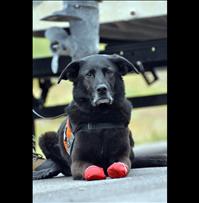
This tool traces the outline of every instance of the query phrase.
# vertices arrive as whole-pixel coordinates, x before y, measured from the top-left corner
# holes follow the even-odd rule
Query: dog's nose
[[[97,92],[100,94],[105,94],[107,91],[107,87],[104,85],[99,85],[97,88]]]

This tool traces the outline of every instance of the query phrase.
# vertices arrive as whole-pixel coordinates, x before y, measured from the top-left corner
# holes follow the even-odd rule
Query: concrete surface
[[[167,167],[159,167],[155,168],[132,169],[127,177],[119,179],[113,179],[107,178],[106,180],[94,181],[81,181],[73,180],[72,177],[67,177],[59,176],[51,179],[39,180],[33,181],[33,203],[48,203],[55,202],[53,203],[68,202],[146,202],[167,202]]]
[[[167,154],[167,142],[165,141],[158,141],[160,142],[156,142],[148,144],[149,143],[145,144],[137,145],[134,147],[134,150],[135,156],[152,155],[153,155]]]

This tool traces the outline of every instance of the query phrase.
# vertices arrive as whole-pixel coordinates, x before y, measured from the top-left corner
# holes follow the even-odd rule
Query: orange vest
[[[74,139],[74,136],[72,132],[69,120],[69,118],[67,118],[66,124],[64,132],[64,136],[63,134],[64,137],[63,142],[65,150],[67,151],[70,156],[71,151],[71,147],[73,143]]]

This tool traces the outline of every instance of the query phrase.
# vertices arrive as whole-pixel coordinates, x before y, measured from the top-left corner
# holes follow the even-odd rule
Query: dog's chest
[[[110,158],[120,154],[125,150],[126,150],[127,146],[126,146],[128,138],[127,131],[126,129],[102,129],[100,130],[95,130],[85,131],[79,132],[76,136],[74,144],[74,149],[72,150],[77,150],[82,159],[84,159],[94,162],[103,161],[110,159]]]
[[[124,100],[124,102],[118,106],[119,105],[114,105],[110,106],[107,108],[95,108],[91,110],[85,112],[79,109],[79,108],[73,101],[70,105],[67,109],[66,109],[69,116],[73,122],[77,125],[81,124],[82,123],[93,123],[108,122],[119,123],[128,124],[130,120],[131,114],[131,108],[126,100]]]

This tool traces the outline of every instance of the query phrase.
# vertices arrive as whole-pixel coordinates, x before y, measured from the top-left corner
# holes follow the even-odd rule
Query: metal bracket
[[[153,78],[150,80],[146,74],[145,71],[144,67],[141,61],[138,61],[136,62],[139,67],[139,69],[147,84],[150,85],[152,84],[159,79],[154,69],[151,69],[150,71],[152,74]]]
[[[49,79],[39,79],[39,85],[42,91],[40,97],[39,101],[40,105],[44,106],[42,105],[45,103],[47,96],[49,88],[52,86],[51,80]]]

